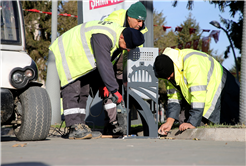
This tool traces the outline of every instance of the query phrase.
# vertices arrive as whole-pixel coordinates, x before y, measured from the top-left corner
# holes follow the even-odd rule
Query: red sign
[[[95,9],[109,6],[117,4],[124,2],[124,0],[89,0],[89,9],[91,10]]]

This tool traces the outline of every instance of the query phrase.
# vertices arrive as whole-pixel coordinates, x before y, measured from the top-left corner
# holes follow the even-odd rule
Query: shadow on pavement
[[[11,136],[1,136],[1,142],[12,141],[17,141],[19,140],[15,137]]]
[[[20,163],[15,163],[3,164],[0,166],[49,166],[49,165],[39,162],[18,162]]]

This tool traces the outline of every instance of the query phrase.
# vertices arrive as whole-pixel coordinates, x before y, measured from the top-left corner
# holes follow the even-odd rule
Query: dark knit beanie
[[[124,39],[126,43],[127,48],[132,49],[136,48],[136,47],[141,45],[143,44],[145,40],[143,34],[139,31],[135,29],[127,27],[127,28],[124,29],[123,32]]]
[[[162,78],[167,79],[174,71],[174,67],[173,62],[167,55],[163,54],[162,54],[158,56],[157,56],[154,63],[154,68],[155,74],[157,78]]]
[[[127,11],[127,15],[130,17],[141,20],[145,20],[146,18],[146,9],[144,5],[140,2],[135,2],[137,3],[132,4]]]

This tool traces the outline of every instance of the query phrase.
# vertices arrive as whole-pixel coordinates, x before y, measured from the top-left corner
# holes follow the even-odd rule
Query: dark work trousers
[[[238,82],[235,78],[230,72],[225,69],[225,70],[227,73],[227,78],[223,89],[220,97],[219,98],[221,101],[221,105],[215,108],[221,109],[219,110],[220,114],[218,117],[219,119],[215,121],[217,121],[221,124],[229,124],[233,125],[238,123],[239,121],[239,103],[240,87]],[[188,121],[190,106],[186,101],[182,101],[182,109],[179,118],[179,122],[180,124],[186,122],[187,119]],[[210,121],[203,117],[202,119],[201,126],[207,123],[210,123]],[[211,117],[213,115],[212,113]]]
[[[63,105],[65,121],[67,127],[71,126],[75,124],[81,124],[79,123],[85,124],[86,110],[86,105],[87,101],[90,91],[90,86],[95,95],[100,85],[102,86],[102,81],[100,76],[97,70],[95,70],[91,72],[81,77],[73,82],[62,88],[61,93],[63,100]]]
[[[221,103],[221,108],[220,123],[229,124],[235,124],[239,123],[239,101],[240,91],[240,87],[239,83],[235,78],[230,72],[226,70],[227,74],[227,77],[226,82],[224,88],[222,92]]]

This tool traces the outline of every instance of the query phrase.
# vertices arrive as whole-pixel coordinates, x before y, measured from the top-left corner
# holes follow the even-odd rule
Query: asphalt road
[[[246,164],[245,157],[246,159],[246,146],[245,142],[221,141],[184,140],[152,139],[130,139],[108,138],[89,140],[70,140],[57,137],[49,137],[43,141],[27,141],[23,142],[17,141],[15,137],[10,136],[1,138],[1,162],[2,166],[13,166],[17,165],[30,166],[44,166],[77,165],[194,165],[241,165],[245,166]]]

